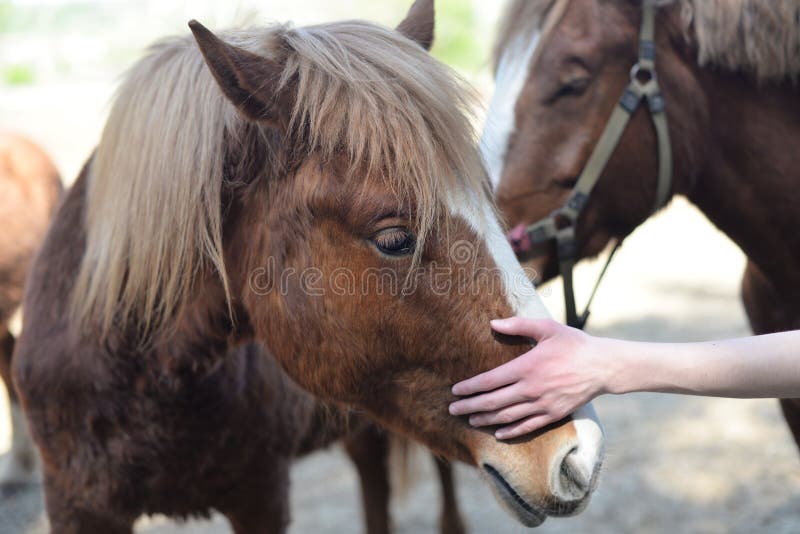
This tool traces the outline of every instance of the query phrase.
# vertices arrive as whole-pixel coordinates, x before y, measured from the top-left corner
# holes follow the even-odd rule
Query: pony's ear
[[[434,21],[435,17],[433,0],[416,0],[409,10],[404,20],[397,26],[396,30],[410,39],[418,43],[426,50],[430,50],[434,39]]]
[[[196,20],[191,20],[188,24],[208,67],[224,94],[245,117],[255,121],[271,123],[277,126],[280,122],[281,111],[276,93],[282,69],[280,64],[268,58],[250,52],[224,42]]]

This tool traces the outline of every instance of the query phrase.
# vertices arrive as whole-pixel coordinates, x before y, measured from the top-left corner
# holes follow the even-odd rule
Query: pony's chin
[[[483,464],[483,473],[493,491],[494,495],[504,508],[521,523],[525,526],[531,528],[540,526],[547,519],[547,514],[530,503],[521,497],[497,470],[488,464]]]

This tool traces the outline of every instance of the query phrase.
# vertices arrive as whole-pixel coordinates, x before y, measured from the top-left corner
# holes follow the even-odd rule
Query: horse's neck
[[[761,268],[778,290],[800,302],[800,185],[800,87],[789,84],[759,86],[736,76],[709,73],[703,84],[709,108],[710,134],[702,146],[707,152],[703,173],[699,176],[688,196],[714,223],[742,248],[745,254]]]
[[[231,348],[233,327],[224,300],[224,293],[213,284],[205,284],[201,282],[195,298],[181,312],[174,329],[169,332],[163,345],[157,345],[153,355],[168,369],[175,367],[185,367],[197,370],[205,369],[213,369]]]

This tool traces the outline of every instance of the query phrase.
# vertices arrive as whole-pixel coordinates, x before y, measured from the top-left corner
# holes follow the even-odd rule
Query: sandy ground
[[[773,400],[743,401],[640,394],[597,399],[596,407],[604,423],[608,439],[608,454],[600,486],[589,508],[579,517],[547,521],[538,532],[761,532],[800,533],[800,459]],[[589,330],[596,334],[661,341],[689,341],[744,335],[748,332],[737,290],[744,262],[738,250],[689,205],[680,200],[634,233],[619,253],[596,300]],[[0,127],[29,133],[50,151],[69,182],[98,138],[111,86],[103,84],[58,86],[40,94],[32,89],[5,91],[0,99]],[[337,447],[297,463],[292,474],[293,533],[346,533],[362,531],[356,476],[343,453]],[[392,502],[397,533],[435,532],[438,512],[438,488],[429,457],[419,452],[410,489]],[[471,532],[515,533],[525,530],[501,510],[472,469],[460,466],[457,473],[459,498]],[[46,533],[38,487],[0,500],[0,534]],[[157,534],[231,532],[222,518],[178,526],[160,517],[140,521],[136,532]],[[542,289],[542,297],[555,316],[562,317],[560,286],[556,284]],[[583,265],[578,275],[578,289],[585,295],[600,265]],[[9,444],[4,396],[0,395],[0,455]]]

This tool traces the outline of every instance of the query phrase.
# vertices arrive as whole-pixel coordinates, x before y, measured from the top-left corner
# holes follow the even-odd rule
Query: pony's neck
[[[699,78],[708,108],[708,137],[699,144],[706,152],[703,170],[687,195],[717,227],[724,231],[767,276],[779,292],[794,301],[800,298],[800,186],[800,88],[790,83],[759,85],[740,76],[702,70]]]
[[[214,370],[232,347],[239,344],[238,323],[233,323],[225,302],[224,291],[219,283],[212,279],[198,280],[191,301],[182,308],[173,327],[165,330],[163,338],[156,340],[150,352],[151,357],[159,361],[163,370],[172,375],[181,376],[187,373],[203,375]]]
[[[253,340],[253,334],[249,316],[241,301],[247,279],[242,273],[247,273],[237,251],[247,250],[246,243],[247,236],[257,235],[256,230],[242,221],[242,205],[229,191],[223,191],[225,219],[223,240],[229,241],[225,257],[228,273],[228,284],[233,298],[229,303],[218,273],[210,265],[198,273],[188,301],[182,306],[172,329],[167,329],[163,343],[155,345],[155,356],[169,371],[178,372],[185,369],[201,374],[205,371],[213,371],[229,353],[231,349]],[[233,231],[242,226],[244,231]]]

